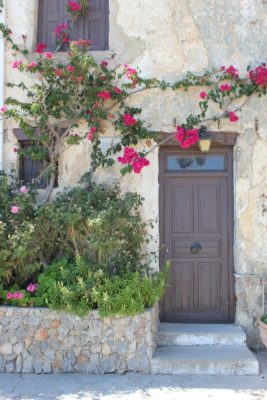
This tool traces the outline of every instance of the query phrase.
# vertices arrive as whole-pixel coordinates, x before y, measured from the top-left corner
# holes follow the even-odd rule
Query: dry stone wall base
[[[159,323],[158,305],[142,314],[132,317],[123,318],[117,317],[101,318],[97,311],[92,311],[88,316],[83,318],[65,313],[57,312],[48,309],[8,307],[2,306],[0,310],[0,372],[35,373],[51,373],[75,372],[92,374],[97,373],[123,373],[129,371],[148,373],[150,369],[150,362],[156,348]]]

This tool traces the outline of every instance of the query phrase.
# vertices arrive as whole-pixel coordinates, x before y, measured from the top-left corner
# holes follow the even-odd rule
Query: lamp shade
[[[198,144],[200,151],[204,154],[208,153],[210,151],[211,143],[212,143],[212,139],[211,135],[204,133],[206,134],[201,134],[199,139]]]

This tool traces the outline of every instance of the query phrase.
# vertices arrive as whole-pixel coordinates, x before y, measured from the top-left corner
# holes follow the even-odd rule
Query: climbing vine
[[[121,165],[121,171],[123,175],[129,172],[140,173],[149,163],[147,155],[167,139],[158,136],[157,132],[151,131],[141,117],[142,108],[131,107],[127,101],[137,93],[144,92],[157,88],[163,90],[186,91],[194,87],[199,87],[199,113],[188,115],[184,121],[180,121],[174,134],[181,148],[187,148],[199,141],[202,132],[208,123],[227,119],[234,124],[239,118],[238,116],[250,97],[266,95],[267,79],[267,69],[265,63],[253,68],[248,65],[246,76],[241,77],[234,66],[214,68],[201,74],[188,73],[178,81],[171,83],[153,78],[144,80],[140,70],[126,64],[111,68],[107,61],[96,62],[89,52],[90,41],[86,40],[69,41],[70,25],[62,23],[55,28],[53,35],[57,47],[55,52],[47,51],[45,43],[38,43],[33,55],[27,49],[27,37],[23,36],[24,46],[19,46],[12,40],[12,31],[6,26],[0,23],[0,29],[5,39],[17,55],[12,65],[13,69],[31,74],[36,78],[31,86],[27,86],[23,81],[19,83],[8,83],[8,87],[21,89],[25,94],[25,102],[15,97],[8,97],[0,109],[1,117],[14,119],[31,141],[32,145],[24,149],[17,147],[13,150],[20,156],[25,156],[44,161],[43,175],[47,177],[49,182],[42,201],[49,201],[56,178],[59,159],[63,151],[70,146],[78,145],[82,140],[90,141],[92,147],[90,177],[98,167],[110,167],[117,162]],[[105,153],[101,149],[101,137],[105,132],[107,120],[111,123],[120,138]],[[67,10],[74,21],[87,11],[88,1],[68,1]],[[149,149],[138,151],[135,147],[144,139],[154,139],[157,143]],[[69,45],[69,50],[64,63],[58,60],[57,53],[64,45]],[[213,102],[217,105],[218,113],[210,116],[210,106]],[[88,129],[85,135],[80,132],[79,128],[85,121]]]

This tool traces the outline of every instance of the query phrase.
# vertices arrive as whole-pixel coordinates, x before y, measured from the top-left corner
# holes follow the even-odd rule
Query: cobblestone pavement
[[[40,400],[97,400],[102,399],[107,400],[128,399],[141,400],[145,399],[160,400],[228,400],[254,400],[267,399],[267,351],[257,352],[261,365],[261,374],[256,377],[228,376],[222,377],[208,376],[143,375],[131,373],[123,375],[82,375],[74,374],[52,375],[34,375],[0,374],[0,400]]]

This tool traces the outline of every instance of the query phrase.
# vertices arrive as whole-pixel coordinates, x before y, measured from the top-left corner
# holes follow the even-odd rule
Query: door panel
[[[171,259],[172,263],[170,278],[168,287],[162,303],[161,312],[161,319],[165,321],[201,321],[205,322],[214,321],[230,321],[232,317],[231,309],[232,301],[232,274],[229,255],[232,251],[232,245],[229,241],[229,218],[231,214],[229,196],[231,196],[229,188],[229,177],[227,172],[214,174],[209,171],[200,175],[192,173],[188,174],[184,172],[163,175],[161,181],[161,207],[165,210],[161,214],[161,225],[162,229],[161,236],[161,241],[165,248],[164,259]]]

